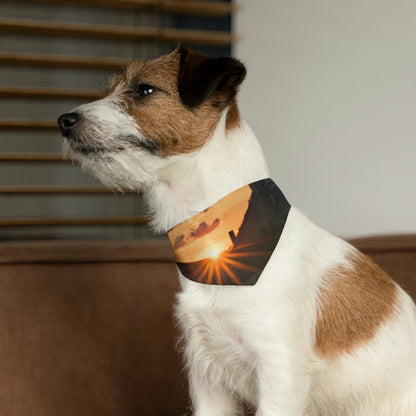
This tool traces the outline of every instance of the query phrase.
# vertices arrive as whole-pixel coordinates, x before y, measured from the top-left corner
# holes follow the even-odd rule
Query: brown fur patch
[[[234,99],[230,106],[228,110],[226,121],[226,129],[229,130],[239,127],[241,122],[239,110],[235,99]]]
[[[350,353],[355,348],[370,340],[381,325],[394,315],[397,296],[397,288],[391,278],[366,256],[358,252],[350,260],[351,267],[345,266],[336,267],[328,271],[325,279],[326,283],[321,287],[319,295],[319,305],[316,326],[316,335],[315,348],[319,355],[333,357],[344,352]]]
[[[133,62],[128,66],[124,76],[116,81],[117,85],[112,87],[111,91],[123,95],[123,99],[129,112],[136,120],[142,134],[150,141],[154,143],[160,154],[165,155],[171,155],[192,152],[203,146],[213,133],[221,115],[221,110],[208,100],[194,108],[189,108],[183,104],[180,98],[177,85],[180,60],[179,51],[175,51],[169,55],[164,56],[154,61]],[[149,84],[158,89],[150,96],[141,99],[134,99],[134,95],[129,92],[134,85]]]

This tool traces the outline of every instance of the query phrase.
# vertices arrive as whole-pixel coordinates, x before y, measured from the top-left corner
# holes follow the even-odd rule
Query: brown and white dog
[[[176,313],[184,336],[184,351],[194,415],[201,416],[228,416],[240,414],[243,401],[252,405],[259,416],[416,416],[416,309],[410,297],[369,259],[342,240],[318,228],[292,206],[279,243],[256,285],[239,287],[206,285],[189,280],[179,273],[182,290],[177,299]],[[111,188],[141,190],[148,204],[154,229],[162,233],[205,209],[235,189],[269,176],[263,155],[255,136],[239,115],[235,99],[238,87],[245,77],[245,66],[231,58],[213,58],[180,48],[154,61],[132,62],[123,74],[115,79],[105,98],[79,107],[59,118],[66,153]]]

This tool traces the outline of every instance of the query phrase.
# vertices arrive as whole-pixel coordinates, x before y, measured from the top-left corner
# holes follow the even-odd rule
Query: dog
[[[179,267],[181,290],[177,297],[175,312],[183,337],[183,353],[188,376],[192,410],[195,416],[229,416],[241,414],[247,404],[260,416],[416,416],[416,308],[410,297],[385,273],[367,257],[346,242],[317,227],[296,208],[285,210],[284,226],[276,244],[254,284],[210,284],[186,277]],[[258,140],[240,115],[236,101],[237,92],[246,74],[244,64],[230,57],[216,58],[178,47],[174,52],[151,61],[134,61],[111,84],[104,98],[81,106],[59,117],[58,121],[63,137],[64,153],[112,189],[141,191],[146,201],[152,226],[158,232],[169,232],[196,215],[203,214],[235,191],[270,177]],[[196,238],[198,229],[194,226],[190,232],[179,234],[173,242],[174,249],[185,239]],[[220,218],[211,223],[200,222],[208,233],[220,223]],[[230,238],[236,239],[235,231],[230,231]]]

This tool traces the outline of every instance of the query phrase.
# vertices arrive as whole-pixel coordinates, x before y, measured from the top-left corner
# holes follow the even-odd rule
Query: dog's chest
[[[185,293],[178,297],[176,313],[182,332],[185,351],[185,357],[188,367],[196,368],[213,382],[226,384],[226,387],[231,387],[247,394],[251,387],[254,375],[255,361],[252,352],[245,341],[246,334],[241,326],[241,318],[236,310],[230,308],[215,306],[200,306],[197,302],[191,301]]]

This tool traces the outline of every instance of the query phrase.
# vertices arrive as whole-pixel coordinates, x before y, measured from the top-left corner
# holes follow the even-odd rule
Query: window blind
[[[117,0],[16,0],[0,2],[0,240],[91,238],[133,239],[153,236],[148,226],[141,195],[131,193],[117,194],[103,186],[77,166],[63,159],[61,152],[61,141],[56,119],[60,115],[83,103],[99,98],[109,77],[120,70],[132,59],[154,58],[170,51],[180,42],[188,47],[215,55],[229,55],[234,37],[231,31],[231,19],[234,9],[231,1]]]

